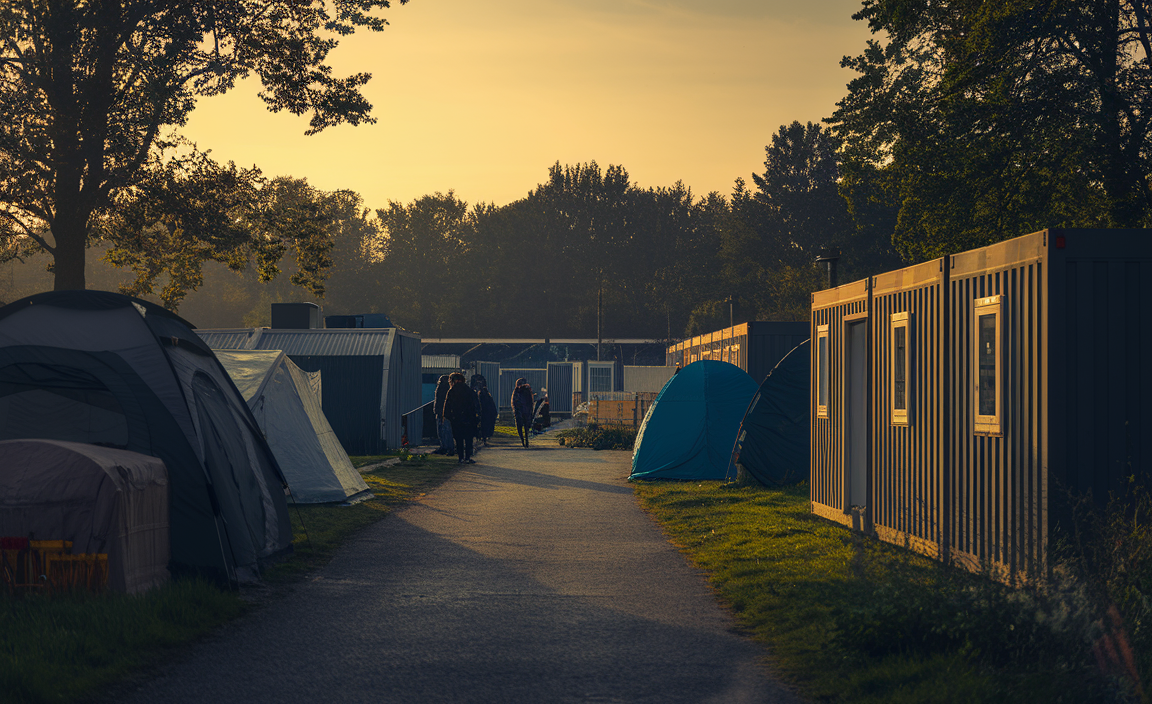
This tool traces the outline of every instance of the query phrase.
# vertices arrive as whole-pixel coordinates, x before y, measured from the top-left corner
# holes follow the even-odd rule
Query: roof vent
[[[275,329],[314,329],[321,328],[320,308],[317,304],[309,302],[301,302],[297,303],[271,303],[271,327]]]

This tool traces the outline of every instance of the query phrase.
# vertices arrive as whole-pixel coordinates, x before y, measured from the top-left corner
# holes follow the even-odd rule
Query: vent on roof
[[[320,309],[317,304],[308,302],[298,303],[271,303],[271,328],[276,329],[316,329],[321,327]]]
[[[370,314],[337,315],[325,316],[325,328],[390,328],[394,327],[387,314],[369,313]]]

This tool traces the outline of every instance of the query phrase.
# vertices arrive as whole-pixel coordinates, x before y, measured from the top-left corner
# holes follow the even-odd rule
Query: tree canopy
[[[336,124],[372,122],[371,107],[360,91],[370,74],[336,77],[326,60],[340,37],[361,28],[379,32],[387,23],[374,12],[390,6],[389,0],[123,0],[116,2],[80,2],[76,0],[14,0],[0,6],[0,194],[0,237],[8,254],[26,238],[53,256],[56,289],[85,287],[85,247],[96,233],[113,239],[122,252],[142,244],[141,227],[154,224],[169,228],[166,246],[183,248],[189,257],[213,254],[179,233],[203,229],[206,212],[194,208],[160,212],[155,201],[134,207],[132,201],[152,199],[160,191],[171,193],[203,177],[208,180],[196,186],[206,193],[236,184],[240,191],[224,196],[229,205],[243,202],[258,185],[250,171],[211,165],[204,155],[190,158],[174,130],[184,125],[198,98],[224,93],[249,75],[257,77],[262,87],[260,96],[270,110],[310,116],[308,134]],[[133,227],[125,233],[113,222],[97,223],[113,206],[135,208]],[[252,238],[259,230],[225,226],[223,236]],[[228,245],[226,258],[240,256],[246,248]],[[139,221],[151,213],[157,216],[151,224]]]

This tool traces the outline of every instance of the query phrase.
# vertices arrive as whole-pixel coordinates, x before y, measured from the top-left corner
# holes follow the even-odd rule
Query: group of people
[[[473,375],[471,383],[467,383],[462,373],[457,372],[439,377],[435,393],[434,410],[440,447],[436,452],[449,455],[454,449],[460,464],[474,464],[474,437],[485,447],[494,432],[498,413],[497,405],[482,375]],[[518,435],[524,447],[528,447],[530,434],[550,424],[550,412],[546,391],[538,401],[531,387],[523,377],[516,381],[511,401],[516,421]]]

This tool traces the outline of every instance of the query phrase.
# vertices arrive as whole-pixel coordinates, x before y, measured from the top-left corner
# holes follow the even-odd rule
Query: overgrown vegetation
[[[243,591],[229,591],[212,583],[196,580],[178,580],[139,596],[78,594],[64,597],[14,596],[0,590],[0,703],[30,704],[77,701],[170,653],[171,648],[193,641],[252,608],[252,599]],[[425,460],[403,462],[362,475],[375,497],[351,506],[301,505],[291,508],[295,552],[291,559],[269,570],[265,580],[272,585],[288,583],[327,562],[340,544],[357,531],[381,519],[396,507],[444,480],[457,465],[454,460],[428,456]],[[353,457],[358,466],[372,464],[388,457]]]
[[[745,629],[768,646],[778,670],[816,701],[859,702],[1122,702],[1144,700],[1141,684],[1150,674],[1147,608],[1149,561],[1148,529],[1139,524],[1150,505],[1146,500],[1137,513],[1116,503],[1099,512],[1082,505],[1080,546],[1066,545],[1065,561],[1043,588],[1014,589],[855,533],[810,513],[806,485],[779,490],[714,482],[636,482],[641,503],[658,518],[672,539],[703,569]]]
[[[596,450],[632,450],[635,442],[637,429],[626,426],[590,424],[586,426],[560,431],[555,435],[559,438],[559,444],[571,447],[589,447]]]

